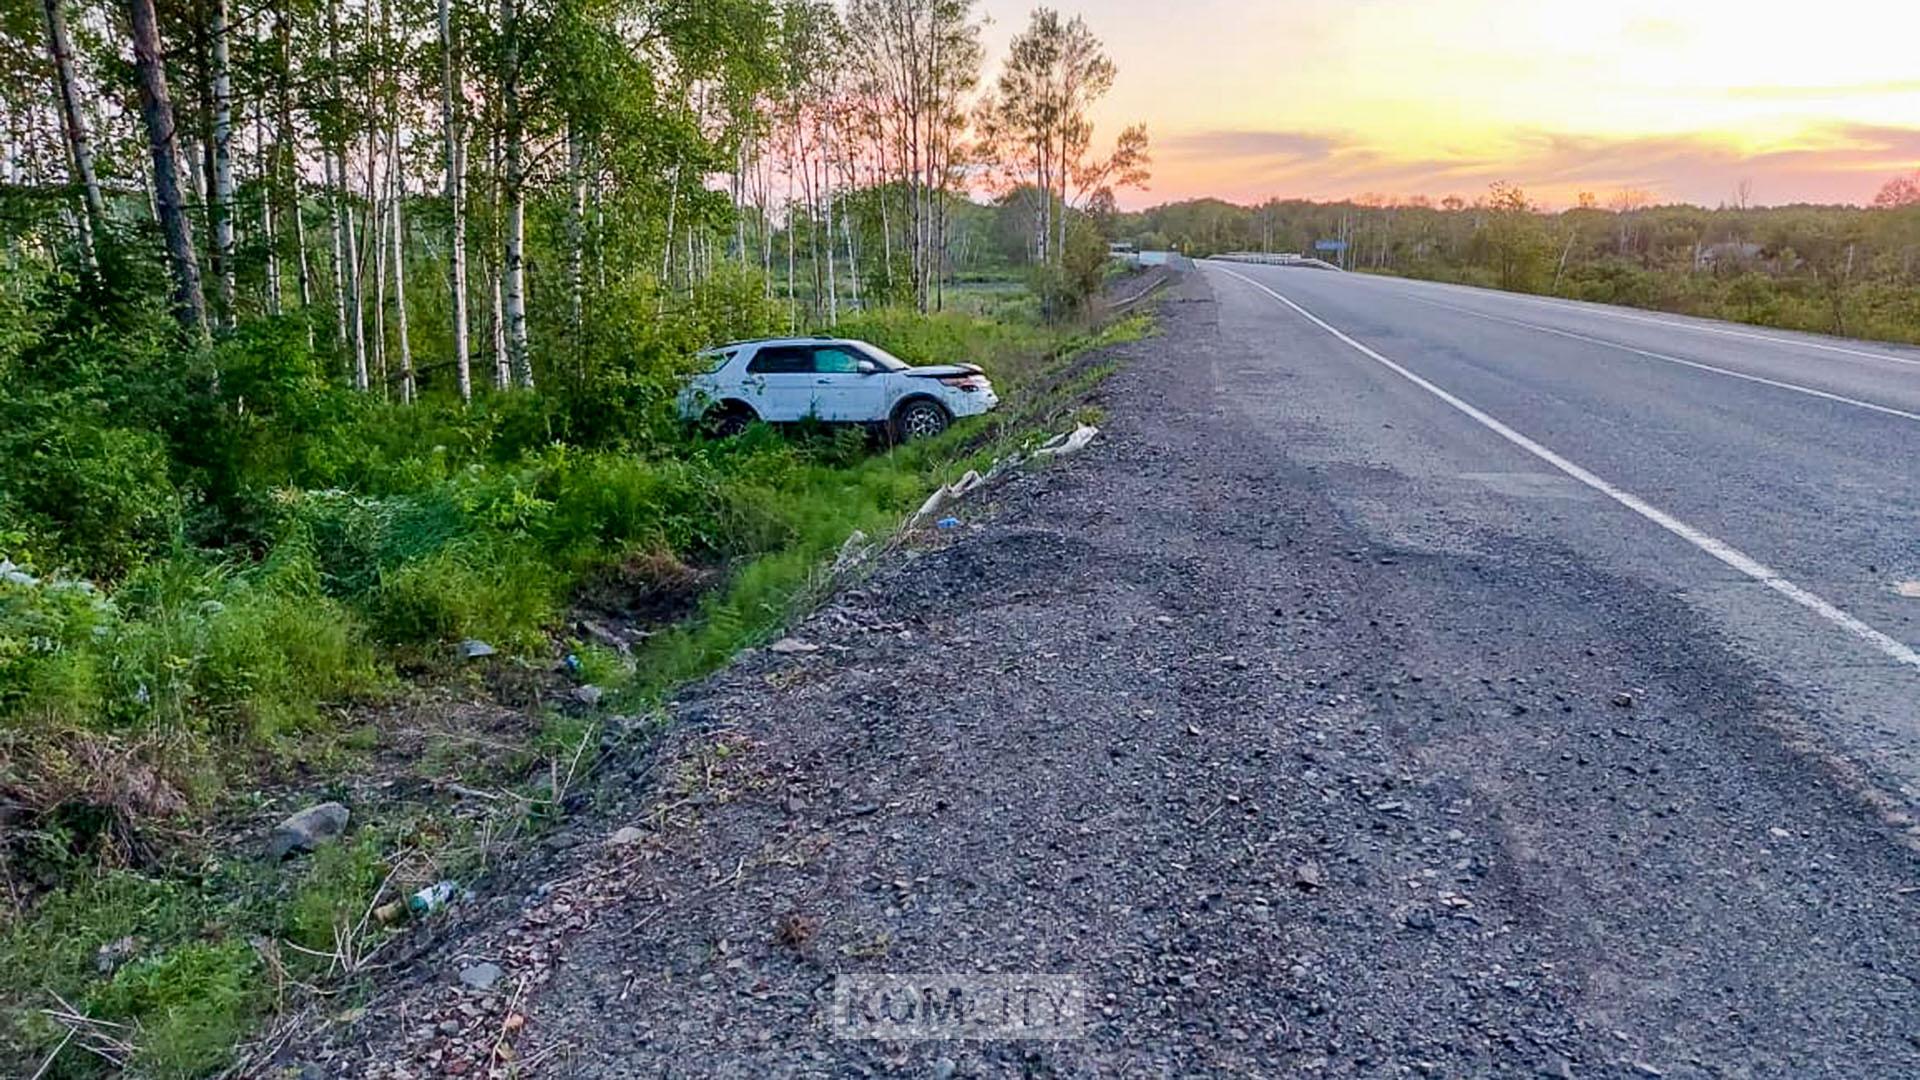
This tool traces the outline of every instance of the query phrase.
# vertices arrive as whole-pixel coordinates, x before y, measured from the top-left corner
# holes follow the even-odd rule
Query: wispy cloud
[[[1323,160],[1344,146],[1352,146],[1352,141],[1346,137],[1317,133],[1290,131],[1214,130],[1173,135],[1163,140],[1159,149],[1164,156],[1218,160],[1272,159]]]
[[[1626,187],[1648,189],[1663,197],[1710,204],[1730,197],[1741,181],[1754,181],[1756,197],[1767,202],[1814,201],[1867,201],[1885,178],[1920,166],[1920,128],[1846,124],[1809,127],[1781,145],[1754,151],[1712,135],[1598,136],[1546,131],[1517,131],[1485,150],[1405,158],[1386,146],[1368,146],[1347,138],[1277,133],[1271,148],[1295,152],[1259,154],[1262,141],[1245,132],[1226,139],[1213,132],[1183,145],[1194,149],[1193,166],[1211,189],[1228,189],[1243,199],[1282,196],[1341,197],[1365,192],[1473,196],[1495,181],[1512,181],[1551,203],[1570,204],[1579,191],[1608,192]],[[1204,149],[1219,149],[1203,168]]]
[[[1741,100],[1768,101],[1824,101],[1893,96],[1920,95],[1920,80],[1882,80],[1878,81],[1824,85],[1809,85],[1743,86],[1728,88],[1726,97]]]

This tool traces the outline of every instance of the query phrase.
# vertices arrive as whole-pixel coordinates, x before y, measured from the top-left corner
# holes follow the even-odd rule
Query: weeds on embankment
[[[783,626],[853,530],[884,535],[933,488],[1063,414],[1103,369],[1068,362],[1082,350],[1144,333],[1141,317],[1077,339],[1029,322],[877,312],[844,321],[838,332],[876,341],[909,360],[968,359],[985,365],[1008,401],[1001,414],[930,441],[877,453],[858,435],[757,430],[720,442],[649,430],[645,438],[566,441],[538,437],[555,419],[536,401],[516,401],[501,411],[350,406],[321,395],[323,418],[222,452],[257,481],[226,488],[222,546],[188,543],[183,522],[203,496],[105,455],[91,481],[130,507],[143,486],[176,520],[164,545],[101,529],[75,547],[99,552],[95,576],[31,564],[0,584],[0,870],[10,894],[0,936],[0,1062],[49,1075],[89,1075],[118,1063],[146,1075],[197,1076],[220,1070],[262,1019],[303,1001],[345,1009],[400,935],[371,914],[415,887],[445,878],[467,881],[583,800],[587,768],[615,738],[644,734],[653,702]],[[281,867],[256,857],[261,825],[320,797],[348,801],[356,815],[345,839]],[[627,655],[571,634],[569,614],[585,597],[608,591],[655,606],[652,632]],[[548,690],[578,681],[607,691],[598,709],[560,709]],[[482,665],[456,659],[453,643],[481,638],[499,651]],[[13,550],[54,551],[45,529],[10,541]],[[604,721],[614,712],[638,718],[617,734]],[[551,674],[566,655],[574,673]]]

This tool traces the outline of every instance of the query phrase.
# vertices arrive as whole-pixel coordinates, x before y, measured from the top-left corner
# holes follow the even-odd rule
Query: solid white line
[[[1691,322],[1638,315],[1621,311],[1612,305],[1588,303],[1495,290],[1476,290],[1497,292],[1501,298],[1516,300],[1603,317],[1669,328],[1758,341],[1788,348],[1804,348],[1871,360],[1920,367],[1920,358],[1906,357],[1808,340],[1794,339]],[[1391,278],[1391,280],[1432,287],[1438,292],[1471,287],[1409,278]]]
[[[1920,414],[1796,384],[1651,351],[1579,333],[1481,312],[1473,309],[1416,296],[1406,296],[1411,301],[1479,318],[1615,349],[1640,356],[1765,385],[1914,421],[1920,423]]]
[[[1223,266],[1216,269],[1255,287],[1356,351],[1413,383],[1509,442],[1673,534],[1730,567],[1790,599],[1897,662],[1920,670],[1920,653],[1798,585],[1742,551],[1669,514],[1574,463],[1358,341],[1262,283]]]

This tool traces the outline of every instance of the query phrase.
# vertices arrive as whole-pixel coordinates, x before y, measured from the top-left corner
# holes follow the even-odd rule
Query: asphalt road
[[[1328,491],[1363,526],[1394,543],[1442,551],[1496,551],[1504,539],[1548,540],[1607,572],[1673,595],[1796,695],[1809,744],[1895,815],[1920,810],[1920,554],[1920,350],[1463,287],[1350,274],[1215,262],[1203,264],[1221,305],[1222,333],[1246,347],[1241,361],[1218,371],[1219,389],[1243,414],[1340,479]]]

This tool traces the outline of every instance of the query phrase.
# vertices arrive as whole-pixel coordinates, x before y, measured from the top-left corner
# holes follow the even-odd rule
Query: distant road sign
[[[1348,242],[1341,240],[1320,240],[1315,243],[1315,250],[1326,252],[1343,252],[1348,249]]]

